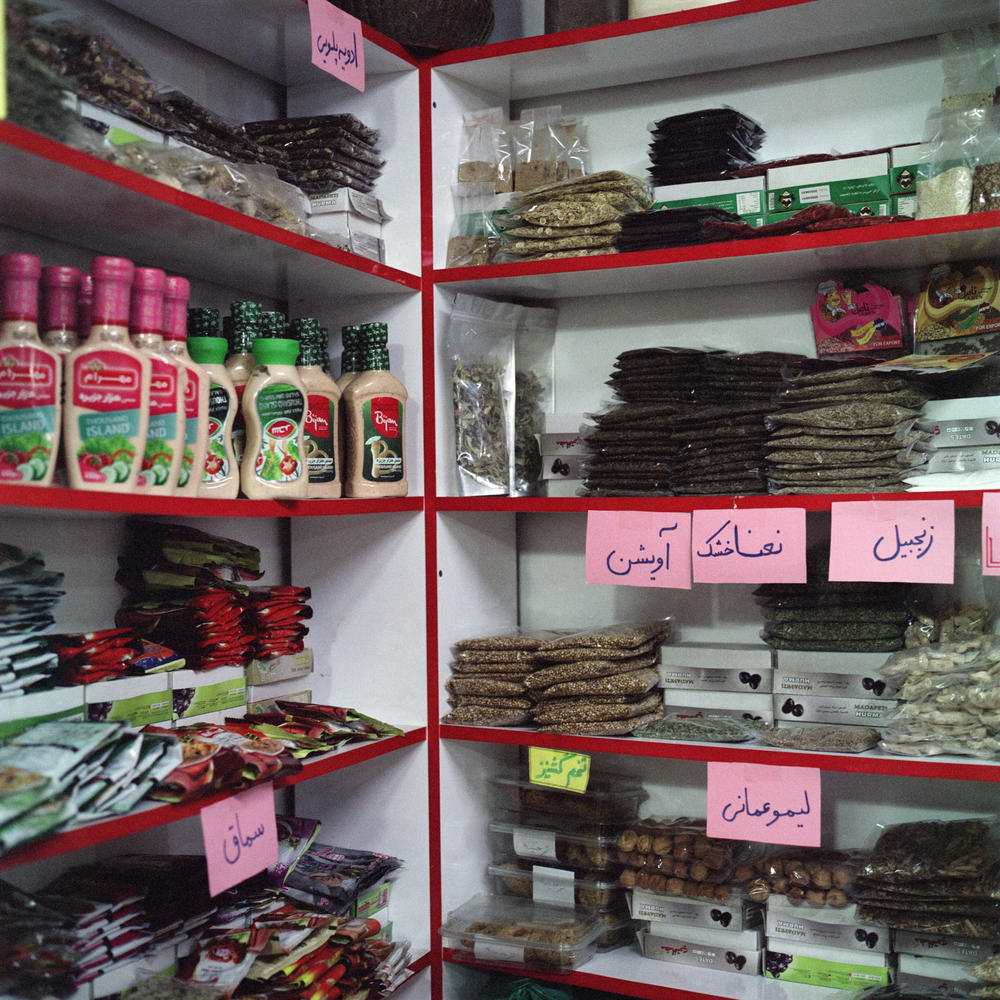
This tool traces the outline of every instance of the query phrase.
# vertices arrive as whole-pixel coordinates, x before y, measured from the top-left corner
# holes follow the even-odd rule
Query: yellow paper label
[[[535,747],[529,747],[528,761],[529,781],[534,784],[581,793],[586,791],[589,779],[591,758],[586,754]]]

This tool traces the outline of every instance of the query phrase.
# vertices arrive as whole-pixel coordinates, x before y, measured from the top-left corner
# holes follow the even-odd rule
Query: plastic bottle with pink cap
[[[175,494],[193,497],[198,496],[206,458],[208,425],[210,380],[206,371],[191,358],[186,345],[187,307],[190,295],[190,285],[186,278],[176,276],[167,276],[164,292],[163,336],[166,352],[186,371],[187,379],[184,400],[185,433],[182,460]]]
[[[68,355],[65,361],[64,443],[69,484],[78,489],[134,492],[145,448],[149,417],[150,359],[129,340],[130,296],[135,267],[129,259],[102,255],[93,259],[90,270],[93,286],[90,337]]]
[[[37,257],[23,252],[0,255],[0,484],[50,485],[55,468],[61,428],[61,360],[57,352],[43,345],[38,332],[39,282],[42,265]]]
[[[184,396],[188,375],[166,351],[163,336],[163,308],[166,274],[158,268],[136,267],[131,291],[130,332],[132,344],[149,357],[151,365],[149,414],[146,444],[137,483],[138,490],[147,494],[172,495],[176,489],[184,448]]]

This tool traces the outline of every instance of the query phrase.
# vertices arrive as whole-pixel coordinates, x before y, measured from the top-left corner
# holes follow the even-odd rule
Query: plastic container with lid
[[[150,359],[129,341],[130,292],[135,268],[133,262],[125,258],[101,256],[92,261],[93,292],[90,337],[65,357],[64,439],[69,482],[72,488],[134,492],[145,447],[149,414]]]
[[[487,867],[487,874],[491,879],[494,892],[499,895],[510,894],[543,903],[594,908],[625,904],[625,892],[614,872],[598,869],[577,869],[552,862],[541,863],[513,856],[502,856]]]
[[[298,342],[289,338],[262,338],[255,342],[254,351],[257,364],[244,393],[242,410],[247,429],[246,453],[240,470],[241,488],[246,497],[257,499],[273,498],[304,499],[308,496],[308,473],[305,461],[305,420],[307,408],[307,391],[295,367],[299,349]]]
[[[185,435],[184,400],[187,383],[187,373],[167,351],[163,340],[163,298],[166,276],[161,269],[141,267],[135,269],[132,287],[130,314],[130,333],[133,344],[149,357],[151,366],[148,428],[145,448],[136,485],[141,492],[158,495],[171,495],[176,490],[183,456]]]
[[[177,276],[167,276],[164,287],[163,312],[163,334],[165,350],[186,373],[186,381],[183,404],[184,441],[175,494],[183,496],[196,497],[199,491],[206,454],[208,435],[209,378],[205,370],[190,357],[186,341],[187,319],[187,306],[190,294],[190,285],[187,279]]]
[[[202,367],[209,381],[207,443],[198,496],[233,499],[238,496],[240,487],[239,472],[232,442],[232,429],[238,404],[235,389],[223,364],[228,344],[224,338],[190,336],[187,340],[188,348],[194,361]]]
[[[567,974],[585,964],[597,952],[597,942],[606,929],[591,912],[541,904],[515,898],[480,894],[449,913],[440,931],[446,948],[450,948],[456,955],[508,968]]]
[[[621,866],[616,845],[616,833],[611,829],[591,824],[533,816],[501,816],[491,820],[488,829],[494,855],[505,854],[542,862],[550,862],[563,867],[577,870],[600,869],[617,872]]]
[[[38,333],[39,280],[41,269],[40,260],[31,254],[13,253],[0,256],[0,483],[42,485],[50,484],[55,470],[61,427],[61,357],[55,349],[43,344]]]
[[[586,789],[583,793],[540,785],[512,774],[495,775],[490,780],[494,807],[502,809],[516,809],[603,822],[628,822],[637,817],[639,805],[648,797],[640,781],[636,776],[623,773],[606,772],[591,775]]]

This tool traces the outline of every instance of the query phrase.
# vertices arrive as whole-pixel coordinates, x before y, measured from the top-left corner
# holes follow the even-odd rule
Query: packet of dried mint
[[[515,341],[514,474],[512,493],[516,495],[529,495],[537,492],[542,478],[542,459],[537,435],[543,433],[544,413],[553,411],[554,357],[555,333],[558,313],[556,309],[537,307],[522,307]]]
[[[452,308],[445,346],[452,376],[453,425],[458,495],[464,496],[487,495],[508,495],[513,478],[515,371],[515,340],[522,307],[511,303],[499,302],[459,293]]]

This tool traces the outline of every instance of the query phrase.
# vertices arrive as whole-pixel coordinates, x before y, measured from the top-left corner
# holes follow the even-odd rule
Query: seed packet
[[[217,996],[228,1000],[243,980],[257,956],[266,944],[270,934],[269,930],[253,928],[243,931],[207,937],[200,941],[195,951],[179,962],[178,979],[214,987],[218,991]]]
[[[277,816],[276,820],[278,843],[278,860],[266,870],[265,878],[269,886],[282,887],[289,872],[293,870],[314,841],[320,829],[321,824],[318,820],[294,816]]]
[[[286,892],[290,889],[293,897],[317,907],[325,912],[343,912],[358,895],[401,866],[402,862],[394,857],[374,852],[314,843],[304,854],[295,869],[288,873],[285,884]]]

